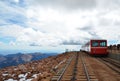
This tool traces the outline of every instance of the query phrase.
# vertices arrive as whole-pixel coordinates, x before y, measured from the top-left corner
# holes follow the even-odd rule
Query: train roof
[[[95,41],[93,40],[98,41],[103,41],[101,40],[108,41],[105,39],[90,39],[90,41]]]

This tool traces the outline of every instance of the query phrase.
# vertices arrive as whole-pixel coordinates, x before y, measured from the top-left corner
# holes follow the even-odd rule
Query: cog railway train
[[[98,40],[94,39],[92,40],[91,40],[85,44],[81,47],[81,50],[87,52],[91,55],[98,55],[107,56],[108,55],[107,48],[107,40]]]

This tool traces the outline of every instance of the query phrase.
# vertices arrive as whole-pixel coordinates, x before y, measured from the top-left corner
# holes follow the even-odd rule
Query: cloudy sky
[[[119,30],[120,24],[120,0],[0,0],[0,53],[7,53],[12,52],[17,50],[22,51],[33,52],[31,51],[52,52],[62,52],[66,50],[64,49],[79,50],[82,44],[90,39],[106,39],[108,40],[108,44],[111,44],[120,43],[119,38],[120,40],[120,28]]]

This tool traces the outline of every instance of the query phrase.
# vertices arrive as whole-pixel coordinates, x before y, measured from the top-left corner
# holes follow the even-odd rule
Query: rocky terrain
[[[120,44],[116,44],[108,46],[108,52],[111,54],[120,54]]]
[[[67,60],[71,55],[73,53],[62,53],[64,54],[60,54],[56,56],[51,56],[47,58],[37,61],[33,61],[25,64],[20,64],[17,66],[5,67],[7,68],[0,69],[0,81],[50,81],[50,79],[55,73],[59,71],[63,64],[65,64]]]
[[[0,68],[2,68],[10,66],[17,66],[15,65],[26,63],[32,61],[38,60],[51,56],[56,55],[53,53],[50,54],[46,53],[47,54],[39,53],[30,53],[26,54],[20,53],[16,53],[18,54],[10,54],[3,56],[4,55],[0,55]]]

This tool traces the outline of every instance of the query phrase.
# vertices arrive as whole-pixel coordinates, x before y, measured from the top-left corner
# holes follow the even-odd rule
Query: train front
[[[90,53],[93,55],[108,55],[107,48],[107,40],[91,40],[90,43],[90,48],[91,46],[90,50],[91,49]]]

